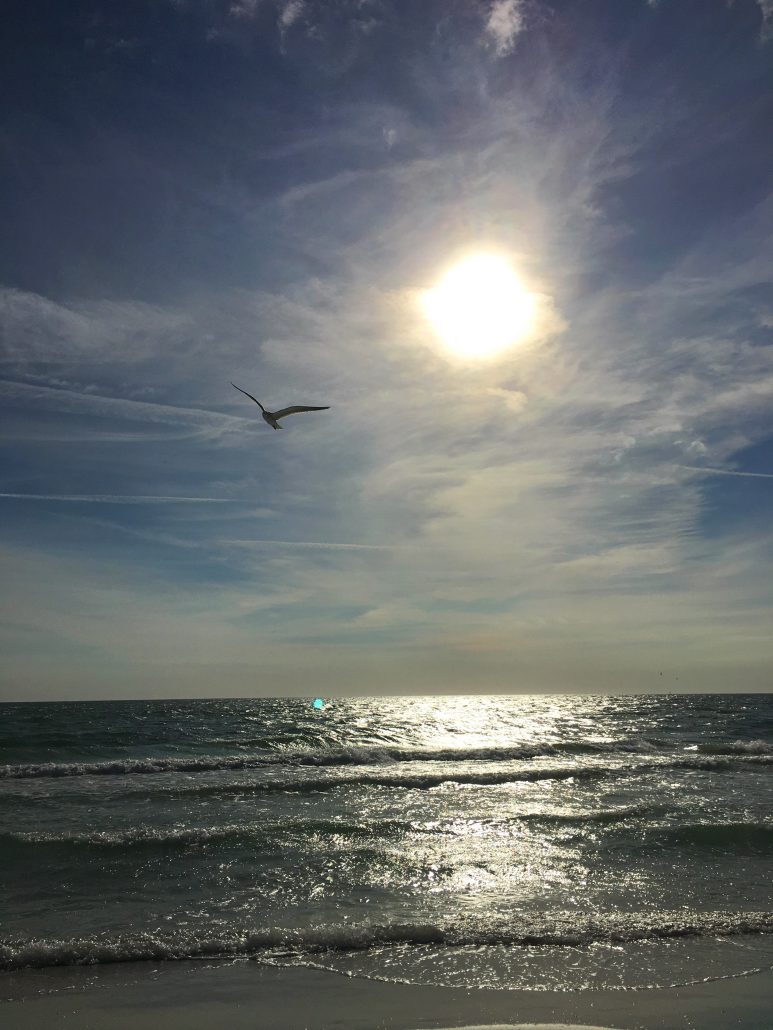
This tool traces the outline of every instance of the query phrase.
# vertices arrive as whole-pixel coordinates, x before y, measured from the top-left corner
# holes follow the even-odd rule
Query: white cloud
[[[305,5],[304,0],[288,0],[282,6],[280,14],[280,27],[285,30],[292,26],[303,14]]]
[[[230,6],[228,12],[231,17],[238,19],[248,20],[254,17],[257,9],[262,0],[236,0]]]
[[[139,302],[106,301],[58,303],[38,294],[0,286],[0,333],[2,366],[7,370],[44,361],[48,367],[57,362],[63,367],[86,361],[103,361],[109,359],[111,363],[134,364],[144,359],[148,353],[171,338],[190,334],[193,322],[188,314],[166,307]]]
[[[762,21],[761,36],[763,40],[767,40],[773,37],[773,0],[757,0],[762,14]]]
[[[494,0],[490,9],[485,28],[486,32],[498,55],[503,56],[509,53],[512,49],[516,38],[523,29],[525,19],[524,12],[525,4],[524,0]]]
[[[521,391],[499,387],[491,387],[487,390],[491,396],[499,398],[510,412],[517,413],[522,411],[527,407],[528,401],[526,394]]]

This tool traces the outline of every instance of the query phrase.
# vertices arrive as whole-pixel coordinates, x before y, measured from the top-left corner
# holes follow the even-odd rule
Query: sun
[[[463,260],[447,271],[437,286],[424,292],[421,301],[424,311],[445,348],[456,357],[468,360],[484,360],[496,357],[525,338],[532,326],[534,314],[534,298],[524,288],[516,273],[505,258],[494,254],[477,254]]]

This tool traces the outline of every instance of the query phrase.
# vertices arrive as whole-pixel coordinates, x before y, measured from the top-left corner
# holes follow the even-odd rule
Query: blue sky
[[[1,45],[0,302],[2,698],[13,699],[475,691],[760,690],[773,686],[773,4],[768,0],[423,0],[150,0],[127,3],[11,3]],[[494,360],[460,362],[445,350],[421,311],[421,297],[457,258],[488,250],[507,256],[538,306],[533,333]],[[231,380],[275,408],[295,403],[330,404],[330,412],[293,417],[275,434]]]

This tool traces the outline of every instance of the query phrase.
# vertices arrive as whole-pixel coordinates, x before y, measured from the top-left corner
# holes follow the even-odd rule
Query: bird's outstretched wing
[[[279,419],[292,414],[312,411],[329,410],[329,406],[312,406],[294,405],[272,413],[275,419]]]
[[[262,410],[265,410],[258,400],[250,394],[237,386],[231,382],[231,385],[254,401]]]

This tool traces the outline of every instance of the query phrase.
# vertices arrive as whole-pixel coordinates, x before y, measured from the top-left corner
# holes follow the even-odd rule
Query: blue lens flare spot
[[[325,708],[325,703],[324,699],[320,698],[316,698],[312,703],[312,707],[317,710],[321,710]]]

